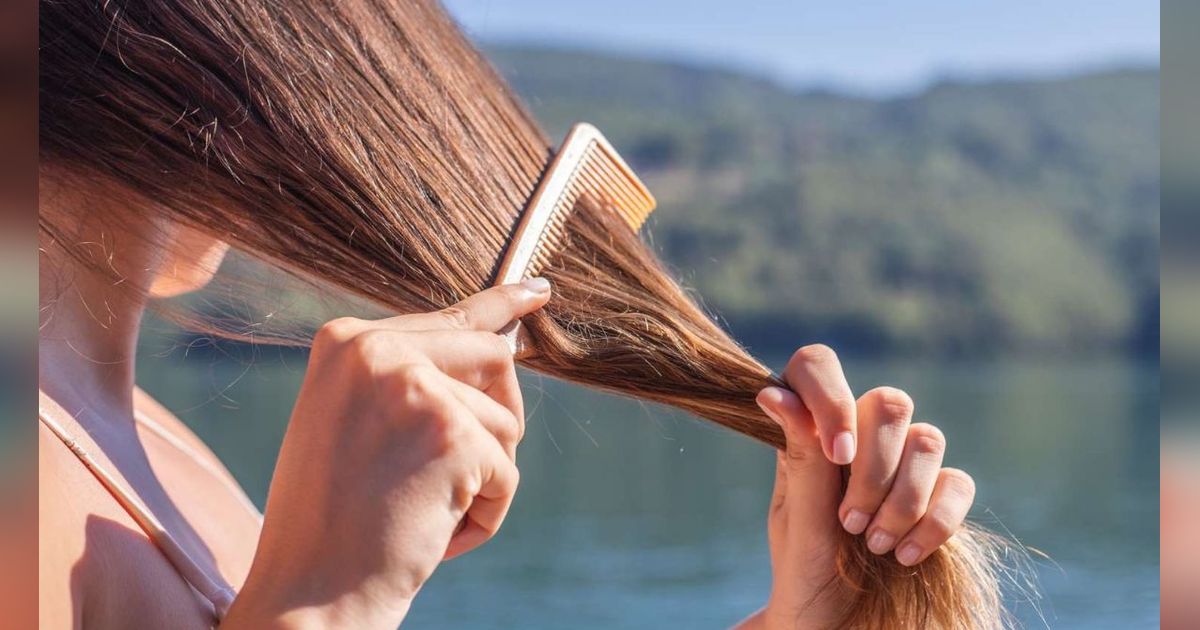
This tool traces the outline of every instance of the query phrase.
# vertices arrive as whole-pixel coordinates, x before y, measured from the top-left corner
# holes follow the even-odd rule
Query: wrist
[[[404,604],[403,611],[392,607],[385,611],[339,605],[320,605],[298,606],[272,610],[250,606],[237,606],[236,602],[220,625],[221,630],[324,630],[330,628],[394,629],[400,625],[407,613],[408,605]]]
[[[363,588],[336,593],[318,594],[300,588],[274,587],[270,590],[253,588],[248,584],[235,600],[221,626],[222,630],[256,629],[279,630],[323,630],[329,628],[351,628],[392,630],[401,624],[411,605],[411,599],[378,601]]]

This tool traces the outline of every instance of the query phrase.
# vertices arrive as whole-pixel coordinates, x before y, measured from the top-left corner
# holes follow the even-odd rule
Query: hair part
[[[40,124],[42,159],[73,173],[117,183],[146,201],[144,208],[216,236],[271,264],[402,313],[443,308],[489,285],[508,239],[551,151],[535,121],[437,3],[430,0],[349,0],[341,2],[113,0],[41,3]],[[758,390],[781,381],[746,352],[685,294],[646,246],[611,211],[585,198],[572,212],[563,249],[542,273],[555,285],[555,296],[544,309],[524,319],[539,350],[527,367],[588,386],[677,407],[780,449],[784,434],[754,403]],[[970,526],[915,569],[869,552],[861,538],[845,535],[839,554],[840,583],[853,593],[837,627],[995,628],[1005,624],[997,574],[999,542],[992,535]],[[42,231],[58,233],[43,216]]]

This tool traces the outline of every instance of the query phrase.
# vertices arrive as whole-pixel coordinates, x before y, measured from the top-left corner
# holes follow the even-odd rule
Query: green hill
[[[878,100],[788,88],[732,72],[558,50],[502,47],[487,52],[555,138],[577,119],[597,123],[644,177],[661,201],[649,227],[650,239],[683,279],[752,346],[823,339],[859,351],[930,353],[1156,351],[1158,318],[1159,74],[1156,68],[1114,70],[1051,80],[937,84],[916,95]]]

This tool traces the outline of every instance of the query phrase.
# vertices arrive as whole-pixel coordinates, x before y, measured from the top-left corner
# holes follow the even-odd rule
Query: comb
[[[516,283],[536,275],[549,265],[552,256],[562,249],[566,233],[566,223],[577,201],[584,196],[594,197],[605,208],[617,213],[634,233],[638,231],[656,205],[654,197],[612,146],[593,125],[578,122],[570,130],[543,175],[523,212],[497,273],[495,285]],[[522,357],[532,354],[533,348],[518,319],[497,332],[507,340],[517,356]]]

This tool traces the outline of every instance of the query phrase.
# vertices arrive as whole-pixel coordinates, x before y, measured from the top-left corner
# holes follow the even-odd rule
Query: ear
[[[152,298],[166,298],[178,296],[204,287],[215,275],[228,249],[228,243],[188,227],[179,226],[173,232],[165,249],[165,253],[149,292]]]

